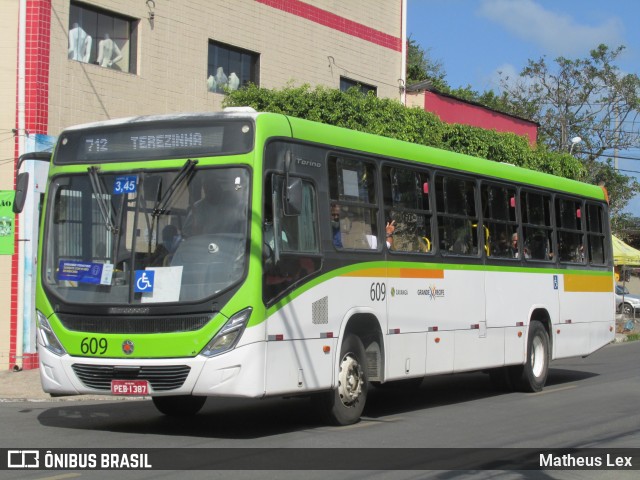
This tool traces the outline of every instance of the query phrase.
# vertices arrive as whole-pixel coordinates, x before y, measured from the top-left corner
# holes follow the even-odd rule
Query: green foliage
[[[224,106],[249,106],[259,111],[280,113],[296,117],[416,143],[432,146],[441,146],[442,122],[434,115],[417,108],[410,109],[391,99],[381,99],[370,93],[364,96],[358,89],[353,88],[346,92],[319,86],[312,90],[307,84],[299,87],[288,86],[280,90],[268,90],[251,85],[245,88],[232,92],[225,99]]]
[[[640,218],[636,217],[629,213],[622,213],[614,216],[611,220],[611,227],[615,235],[626,243],[637,249],[640,249]]]
[[[284,114],[328,124],[462,153],[499,162],[504,162],[573,179],[581,179],[586,176],[581,162],[571,155],[551,152],[544,145],[533,149],[526,138],[510,133],[503,133],[465,125],[444,123],[433,114],[418,108],[406,108],[397,101],[378,98],[371,93],[364,95],[355,88],[345,92],[320,86],[311,89],[307,84],[299,87],[288,86],[280,90],[268,90],[253,85],[228,93],[223,106],[250,106],[257,110]]]
[[[409,38],[407,44],[408,48],[407,55],[406,81],[408,85],[426,80],[430,80],[435,88],[439,90],[445,90],[449,88],[445,80],[446,73],[444,70],[442,62],[434,60],[430,57],[429,50],[423,50],[414,39]]]
[[[610,158],[604,162],[593,159],[588,159],[584,161],[586,168],[586,176],[585,181],[595,184],[601,184],[605,185],[609,193],[610,199],[610,210],[612,217],[612,226],[616,227],[615,217],[622,215],[622,211],[627,204],[640,190],[640,184],[633,178],[622,174],[616,171]]]

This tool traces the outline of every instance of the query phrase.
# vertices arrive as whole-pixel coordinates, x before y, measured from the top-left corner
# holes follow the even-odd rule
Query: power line
[[[640,171],[629,170],[623,169],[616,169],[616,171],[623,172],[633,173],[640,174]]]
[[[598,156],[609,156],[614,157],[620,159],[631,160],[636,161],[640,161],[640,157],[633,157],[610,154],[608,154],[603,153]],[[576,154],[595,155],[594,154],[593,152],[583,151],[575,151],[575,155]]]

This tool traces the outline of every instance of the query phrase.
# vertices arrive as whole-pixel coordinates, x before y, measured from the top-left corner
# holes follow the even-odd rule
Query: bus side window
[[[595,265],[605,265],[607,260],[605,257],[604,214],[603,209],[600,205],[590,204],[588,203],[586,208],[587,212],[588,251],[588,262]]]
[[[524,255],[525,259],[550,261],[554,259],[553,244],[552,240],[553,228],[551,222],[551,199],[550,195],[526,191],[522,191],[521,195]]]
[[[377,223],[377,206],[375,182],[376,170],[373,164],[361,159],[337,156],[329,158],[329,183],[331,204],[330,209],[331,220],[330,235],[334,247],[339,250],[353,249],[358,250],[378,250],[380,245],[379,236],[380,230]]]
[[[517,239],[516,205],[516,192],[515,188],[484,183],[481,188],[482,206],[485,230],[485,250],[488,257],[497,258],[517,258],[519,254],[517,246],[514,250],[514,233]]]
[[[576,263],[584,263],[585,259],[584,244],[584,235],[582,229],[582,201],[575,199],[556,198],[555,204],[556,210],[556,219],[558,250],[558,257],[561,262]]]
[[[383,194],[385,210],[385,218],[387,223],[393,222],[395,230],[389,243],[391,250],[402,252],[417,252],[426,253],[431,252],[431,215],[429,199],[429,176],[427,172],[393,166],[385,166],[382,173],[383,183]]]
[[[472,227],[478,223],[475,200],[475,184],[473,180],[450,176],[436,175],[436,191],[439,239],[441,252],[446,255],[461,255],[476,256],[478,252],[478,231]]]

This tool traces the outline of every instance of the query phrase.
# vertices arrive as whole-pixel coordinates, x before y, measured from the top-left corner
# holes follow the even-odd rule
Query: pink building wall
[[[510,132],[522,136],[526,136],[532,146],[537,142],[537,127],[536,123],[505,114],[477,105],[431,91],[424,91],[424,109],[435,114],[444,122],[470,125],[486,129],[494,129],[500,132]]]

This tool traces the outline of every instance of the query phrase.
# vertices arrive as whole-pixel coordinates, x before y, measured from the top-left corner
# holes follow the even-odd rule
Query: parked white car
[[[616,311],[623,314],[630,316],[634,316],[635,312],[640,309],[640,296],[636,295],[630,294],[627,288],[620,285],[615,285],[616,301]]]

